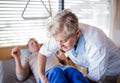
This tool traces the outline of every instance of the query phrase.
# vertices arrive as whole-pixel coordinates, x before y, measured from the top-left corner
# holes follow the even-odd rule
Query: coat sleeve
[[[59,48],[58,44],[57,43],[54,38],[51,38],[51,39],[47,41],[47,42],[43,44],[39,52],[40,53],[46,56],[47,57],[53,56],[57,51]]]

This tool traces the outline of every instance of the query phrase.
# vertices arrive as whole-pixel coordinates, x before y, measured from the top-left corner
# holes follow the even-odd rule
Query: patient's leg
[[[66,80],[66,76],[64,72],[60,67],[56,66],[57,67],[54,67],[46,72],[46,75],[48,79],[49,83],[68,83],[67,78]]]
[[[65,67],[63,68],[65,73],[66,74],[68,79],[69,79],[69,83],[89,83],[87,79],[88,78],[85,78],[81,72],[75,68],[70,66]]]

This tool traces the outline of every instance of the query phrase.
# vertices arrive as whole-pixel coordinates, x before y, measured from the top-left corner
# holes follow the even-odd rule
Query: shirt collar
[[[85,47],[84,48],[85,44],[85,40],[83,35],[82,32],[78,40],[77,45],[75,50],[75,47],[74,47],[69,51],[68,52],[68,53],[71,52],[73,56],[77,57],[78,55],[82,55],[84,51]]]

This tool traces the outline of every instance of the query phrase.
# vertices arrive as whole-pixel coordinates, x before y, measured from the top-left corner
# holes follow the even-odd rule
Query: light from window
[[[104,31],[107,36],[109,36],[110,27],[111,7],[111,0],[65,0],[65,8],[69,8],[73,10],[74,14],[75,12],[79,19],[79,23],[80,22],[88,24],[99,27],[100,28]]]
[[[30,0],[30,2],[27,7],[25,12],[24,13],[23,17],[21,16],[26,5],[28,1],[29,0],[0,0],[0,47],[10,46],[17,45],[25,45],[29,39],[30,38],[35,38],[41,43],[45,42],[48,39],[46,30],[48,23],[50,19],[51,18],[41,19],[33,19],[35,18],[44,17],[48,17],[49,15],[48,11],[46,11],[46,9],[43,5],[41,1],[41,0]],[[50,0],[50,3],[52,11],[51,12],[52,14],[56,13],[56,12],[58,8],[57,4],[58,5],[56,0]],[[42,0],[46,6],[50,12],[50,8],[48,0]],[[22,17],[28,18],[35,17],[31,19],[25,19]]]

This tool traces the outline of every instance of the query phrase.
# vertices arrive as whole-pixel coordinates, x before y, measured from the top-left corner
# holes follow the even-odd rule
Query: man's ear
[[[77,37],[79,37],[81,33],[79,28],[78,30],[77,28],[76,33]]]

